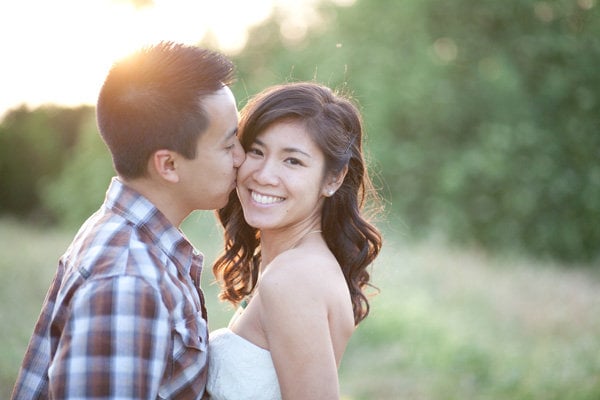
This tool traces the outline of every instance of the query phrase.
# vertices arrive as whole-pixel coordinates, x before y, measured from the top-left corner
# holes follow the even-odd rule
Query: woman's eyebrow
[[[285,147],[282,152],[289,153],[299,153],[307,157],[312,158],[312,156],[308,153],[298,148],[292,147]],[[254,142],[259,145],[265,147],[265,144],[259,139],[255,139]]]

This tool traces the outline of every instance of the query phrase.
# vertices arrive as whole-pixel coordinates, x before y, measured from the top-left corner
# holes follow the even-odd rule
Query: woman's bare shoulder
[[[280,279],[284,281],[293,280],[300,280],[306,283],[312,280],[320,281],[319,276],[323,276],[336,271],[340,268],[334,256],[328,251],[309,249],[311,248],[295,248],[282,253],[272,260],[268,268],[269,274],[271,279]]]
[[[308,251],[302,248],[297,248],[282,253],[273,260],[261,278],[260,289],[267,297],[283,299],[290,297],[297,300],[311,298],[315,300],[320,299],[324,300],[324,297],[336,283],[344,284],[339,265],[331,253],[320,251]]]

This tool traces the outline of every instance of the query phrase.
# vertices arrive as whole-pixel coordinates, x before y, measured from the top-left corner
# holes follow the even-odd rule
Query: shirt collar
[[[186,275],[190,273],[190,269],[194,258],[196,263],[202,263],[203,255],[195,249],[185,236],[182,231],[172,225],[161,211],[149,200],[138,192],[120,181],[117,177],[113,177],[107,192],[105,202],[106,206],[132,223],[132,225],[148,234],[152,241],[168,255]]]

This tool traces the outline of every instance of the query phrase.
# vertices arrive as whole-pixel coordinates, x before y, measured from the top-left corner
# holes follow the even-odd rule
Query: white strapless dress
[[[208,363],[208,380],[206,389],[212,400],[281,400],[281,395],[278,380],[271,356],[269,351],[257,346],[226,328],[222,328],[210,333],[209,338]]]

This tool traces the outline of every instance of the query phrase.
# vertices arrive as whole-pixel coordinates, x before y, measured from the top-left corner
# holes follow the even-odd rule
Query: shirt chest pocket
[[[175,360],[189,349],[193,349],[205,352],[207,348],[207,326],[206,322],[202,317],[201,311],[190,316],[176,323],[173,329],[173,341],[174,339],[173,356]]]
[[[173,344],[171,358],[165,378],[158,393],[161,398],[194,398],[204,390],[207,372],[207,325],[200,311],[180,321],[173,326],[172,336]]]

